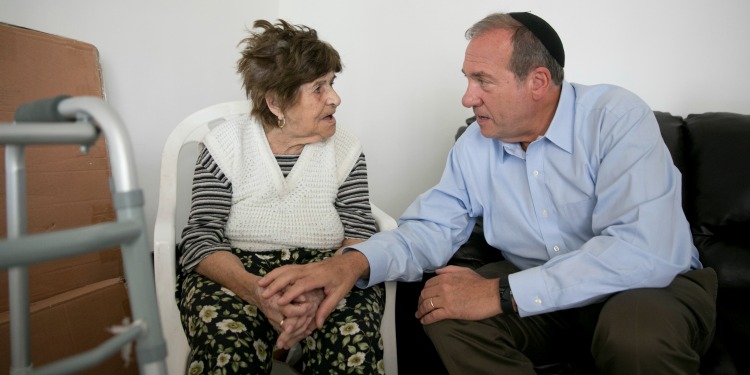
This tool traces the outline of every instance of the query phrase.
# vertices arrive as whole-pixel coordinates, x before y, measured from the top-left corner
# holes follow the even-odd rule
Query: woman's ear
[[[273,114],[278,117],[282,115],[282,111],[278,104],[278,102],[275,95],[271,94],[272,93],[267,93],[265,96],[265,100],[268,107]]]

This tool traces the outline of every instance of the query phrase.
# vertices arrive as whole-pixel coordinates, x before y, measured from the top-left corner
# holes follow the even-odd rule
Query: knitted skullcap
[[[564,68],[565,56],[562,42],[556,32],[546,21],[539,17],[528,12],[514,12],[508,14],[513,18],[522,24],[532,32],[541,42],[546,48],[553,58]]]

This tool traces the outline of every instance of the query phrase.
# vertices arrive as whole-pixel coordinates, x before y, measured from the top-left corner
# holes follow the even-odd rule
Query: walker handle
[[[18,107],[15,113],[15,120],[17,123],[24,122],[64,122],[75,121],[76,119],[63,116],[58,109],[58,105],[63,101],[71,97],[67,95],[61,95],[56,97],[37,100],[32,102],[26,103]]]

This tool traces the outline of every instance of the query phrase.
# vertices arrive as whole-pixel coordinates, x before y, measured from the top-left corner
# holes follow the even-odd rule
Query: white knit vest
[[[344,229],[334,204],[339,187],[346,179],[361,153],[361,145],[354,135],[339,127],[334,136],[325,141],[306,145],[288,176],[284,177],[274,156],[261,124],[247,117],[226,122],[213,129],[203,141],[217,164],[232,184],[232,204],[225,232],[231,246],[250,251],[267,251],[300,247],[316,249],[337,249],[344,239]]]

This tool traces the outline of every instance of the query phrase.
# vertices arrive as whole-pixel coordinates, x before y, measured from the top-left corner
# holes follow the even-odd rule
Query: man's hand
[[[431,324],[446,319],[481,320],[501,313],[498,285],[498,279],[486,279],[474,271],[468,268],[453,266],[448,266],[436,271],[437,275],[427,281],[420,295],[416,316],[422,324]]]
[[[325,298],[321,303],[315,315],[316,327],[321,328],[325,320],[337,305],[340,300],[351,290],[357,280],[368,273],[369,265],[365,256],[354,249],[344,254],[331,257],[322,261],[301,265],[288,265],[277,268],[270,272],[261,279],[257,284],[265,289],[262,293],[262,298],[269,298],[283,291],[283,295],[278,299],[278,303],[282,305],[289,304],[304,293],[321,288],[325,294]]]
[[[270,323],[279,333],[276,345],[281,348],[289,348],[310,334],[315,328],[315,315],[325,296],[323,290],[311,290],[300,293],[293,298],[287,299],[281,304],[280,300],[283,296],[283,291],[263,296],[265,288],[258,284],[259,276],[247,272],[239,259],[232,253],[225,251],[220,251],[207,256],[198,266],[196,271],[223,286],[251,305],[257,306],[266,317]]]

